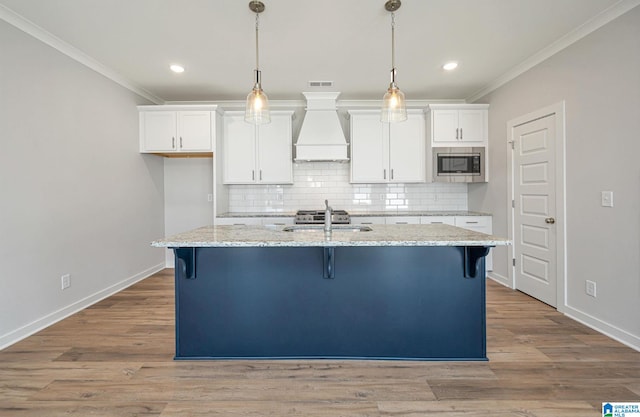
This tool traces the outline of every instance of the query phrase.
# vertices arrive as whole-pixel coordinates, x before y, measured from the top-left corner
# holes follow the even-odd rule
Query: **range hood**
[[[296,146],[296,156],[295,161],[299,162],[306,161],[348,161],[347,152],[347,144],[337,112],[336,102],[339,92],[302,92],[307,101],[306,111]]]

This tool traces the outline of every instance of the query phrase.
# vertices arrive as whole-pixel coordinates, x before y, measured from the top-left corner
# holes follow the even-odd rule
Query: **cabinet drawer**
[[[262,225],[262,218],[258,217],[217,217],[216,220],[216,225]]]
[[[388,216],[390,217],[386,217],[386,224],[420,224],[420,217],[418,216]]]
[[[455,225],[455,217],[453,216],[423,216],[420,220],[421,224],[440,224]]]
[[[491,216],[455,216],[455,226],[476,230],[482,231],[485,233],[491,233]],[[485,229],[488,231],[481,230],[479,229]]]
[[[385,224],[385,217],[379,216],[352,216],[351,219],[351,223],[354,224],[360,224],[364,225],[375,224]]]

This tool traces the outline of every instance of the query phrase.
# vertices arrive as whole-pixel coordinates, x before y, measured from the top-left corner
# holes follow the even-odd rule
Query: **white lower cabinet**
[[[351,219],[351,224],[362,225],[364,225],[385,224],[385,217],[381,216],[352,216]]]
[[[278,227],[282,226],[282,227],[295,224],[294,223],[294,218],[292,217],[266,217],[262,218],[262,224],[266,226],[274,227]]]
[[[215,223],[217,225],[262,225],[276,227],[280,226],[284,227],[285,226],[294,224],[294,217],[284,217],[278,216],[276,217],[217,217]]]
[[[479,232],[488,234],[492,233],[492,216],[455,216],[455,226]],[[489,271],[493,270],[492,254],[491,250],[486,259],[486,270]]]
[[[262,217],[216,217],[216,225],[262,225]]]
[[[423,224],[440,224],[455,225],[455,217],[453,216],[424,216],[420,218],[420,223]]]
[[[420,224],[420,217],[418,216],[391,216],[386,218],[386,224]]]

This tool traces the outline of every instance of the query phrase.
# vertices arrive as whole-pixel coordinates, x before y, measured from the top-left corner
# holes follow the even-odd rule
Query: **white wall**
[[[492,179],[488,185],[469,185],[469,208],[492,212],[494,234],[507,236],[507,121],[563,100],[566,104],[567,291],[566,313],[640,349],[640,166],[638,160],[640,146],[640,6],[630,11],[478,101],[490,104],[490,155]],[[504,276],[508,275],[509,262],[505,247],[494,249],[494,272]],[[614,208],[603,208],[600,204],[601,190],[614,190]],[[597,281],[597,299],[585,295],[585,279]]]
[[[0,250],[0,348],[16,341],[163,267],[164,259],[162,250],[150,247],[151,240],[164,236],[164,223],[162,158],[138,154],[138,121],[137,104],[146,104],[143,99],[4,22],[0,22]],[[71,288],[62,291],[60,276],[71,273]]]
[[[164,201],[165,211],[165,234],[168,236],[203,226],[213,224],[213,202],[208,202],[208,195],[213,195],[213,162],[211,158],[164,158],[164,167],[165,197]],[[172,250],[166,249],[166,267],[174,267],[174,259]]]

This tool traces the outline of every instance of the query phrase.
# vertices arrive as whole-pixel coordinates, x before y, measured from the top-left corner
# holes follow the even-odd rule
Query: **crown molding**
[[[100,74],[136,94],[156,104],[163,104],[164,100],[158,97],[127,79],[98,61],[78,49],[74,47],[32,22],[26,19],[5,6],[0,4],[0,18],[15,27],[74,60]]]
[[[620,16],[626,13],[640,4],[640,0],[621,0],[616,3],[593,18],[535,54],[530,57],[467,98],[466,101],[471,103],[492,92],[532,68],[564,49]]]

